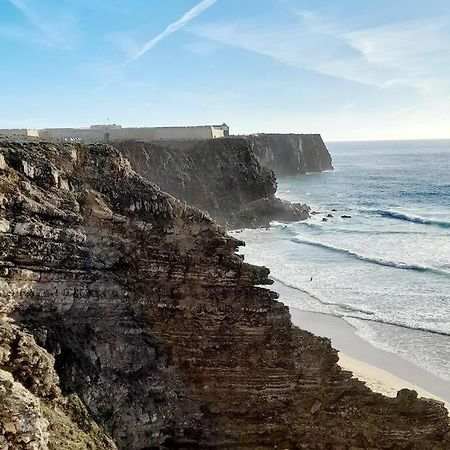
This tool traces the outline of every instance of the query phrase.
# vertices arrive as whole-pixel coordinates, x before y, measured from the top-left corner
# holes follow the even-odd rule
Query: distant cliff
[[[274,171],[277,176],[305,174],[308,172],[319,172],[333,169],[331,157],[320,135],[318,134],[257,134],[248,136],[253,145],[252,150],[259,161],[261,165]]]
[[[133,450],[173,448],[262,449],[449,449],[449,420],[443,404],[418,398],[414,391],[402,391],[393,399],[376,394],[337,365],[338,356],[329,341],[293,327],[286,307],[275,300],[276,294],[260,286],[270,283],[268,269],[246,264],[236,251],[242,243],[225,234],[206,214],[165,193],[134,171],[126,158],[111,146],[40,142],[28,143],[0,142],[0,445],[12,449],[129,449]]]
[[[307,218],[309,209],[305,205],[293,204],[275,198],[277,183],[273,172],[260,164],[254,154],[252,142],[246,138],[228,138],[225,139],[145,142],[141,141],[115,141],[111,143],[131,162],[133,169],[149,181],[155,183],[165,191],[211,214],[214,218],[231,227],[256,226],[267,226],[271,220],[299,220]]]

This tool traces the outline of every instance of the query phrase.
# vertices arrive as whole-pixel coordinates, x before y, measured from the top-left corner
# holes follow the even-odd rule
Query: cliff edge
[[[252,143],[252,149],[254,153],[261,165],[269,169],[273,170],[276,176],[281,176],[305,174],[308,172],[319,172],[333,170],[332,159],[324,143],[320,134],[255,134],[248,137]]]
[[[395,400],[376,394],[337,365],[338,356],[328,341],[292,326],[288,309],[276,300],[276,294],[260,286],[270,283],[267,269],[246,264],[236,251],[242,243],[230,237],[204,213],[165,193],[136,173],[120,152],[111,146],[45,142],[23,143],[0,141],[0,360],[0,399],[9,407],[0,411],[0,442],[10,448],[30,449],[63,448],[58,439],[69,449],[78,436],[93,435],[89,443],[78,448],[236,448],[308,448],[449,449],[449,416],[441,403],[418,398],[413,391],[401,390]],[[54,403],[69,398],[79,398],[76,415]],[[73,431],[60,433],[61,421]]]
[[[262,166],[254,154],[252,142],[248,138],[231,137],[223,139],[145,142],[141,141],[115,141],[111,144],[119,150],[130,162],[134,170],[151,182],[156,184],[163,190],[208,213],[215,219],[231,228],[266,226],[273,220],[299,221],[309,217],[309,209],[306,205],[284,201],[276,197],[277,183],[273,171]]]

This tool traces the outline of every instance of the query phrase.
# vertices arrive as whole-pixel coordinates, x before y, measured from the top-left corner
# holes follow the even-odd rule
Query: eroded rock
[[[94,145],[0,142],[0,153],[8,166],[0,179],[0,192],[5,199],[0,217],[11,225],[0,234],[0,312],[6,324],[0,331],[4,402],[12,407],[1,416],[3,441],[11,442],[18,427],[15,417],[27,417],[25,438],[37,436],[28,442],[55,448],[76,448],[75,443],[90,441],[92,448],[115,448],[96,423],[104,427],[119,448],[135,449],[172,447],[185,448],[373,448],[448,449],[449,424],[447,412],[441,403],[402,394],[395,400],[374,393],[337,365],[337,354],[328,341],[291,326],[288,309],[276,300],[276,294],[260,286],[270,283],[268,269],[246,264],[236,251],[243,243],[228,236],[208,215],[164,193],[133,171],[128,161],[115,149],[106,145]],[[68,180],[69,190],[55,183],[51,168],[58,170],[58,176]],[[31,179],[18,161],[33,161],[34,175]],[[26,404],[15,399],[28,397]]]

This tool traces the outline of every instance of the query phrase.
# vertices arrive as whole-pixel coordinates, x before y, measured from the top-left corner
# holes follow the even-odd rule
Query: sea
[[[293,202],[307,203],[315,214],[305,221],[291,223],[273,222],[268,229],[243,229],[234,234],[247,244],[242,250],[247,262],[269,267],[276,285],[284,287],[280,300],[291,307],[340,317],[354,327],[356,333],[374,346],[398,355],[446,381],[450,381],[450,140],[415,141],[329,142],[327,146],[333,158],[334,171],[278,179],[278,196]]]

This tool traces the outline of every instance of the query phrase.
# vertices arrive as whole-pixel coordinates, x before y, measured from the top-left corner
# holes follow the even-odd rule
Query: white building
[[[115,124],[107,125],[92,125],[88,128],[51,128],[38,130],[38,137],[87,141],[112,140],[132,139],[151,140],[159,140],[214,139],[229,136],[229,127],[225,123],[221,125],[187,126],[185,127],[139,127],[125,128],[120,125]]]
[[[0,129],[0,136],[15,137],[39,137],[39,131],[36,129]]]

